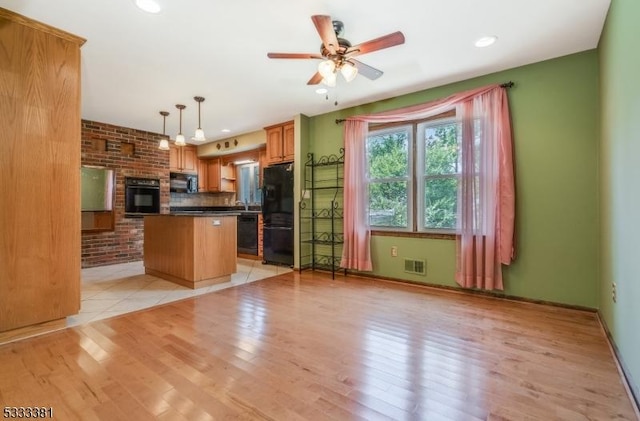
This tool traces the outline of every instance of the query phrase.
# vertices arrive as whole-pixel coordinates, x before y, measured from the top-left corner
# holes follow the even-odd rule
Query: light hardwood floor
[[[584,420],[637,419],[594,313],[489,298],[352,277],[333,279],[317,272],[294,272],[168,304],[0,346],[0,403],[4,406],[52,406],[56,419],[141,420],[145,419],[186,420],[258,419],[275,420],[378,420]]]

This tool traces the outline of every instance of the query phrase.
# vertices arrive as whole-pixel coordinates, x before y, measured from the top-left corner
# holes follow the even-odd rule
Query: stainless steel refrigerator
[[[294,241],[293,237],[294,209],[293,187],[294,183],[293,164],[279,164],[263,168],[263,202],[262,206],[263,220],[263,262],[285,265],[293,267],[293,251]]]

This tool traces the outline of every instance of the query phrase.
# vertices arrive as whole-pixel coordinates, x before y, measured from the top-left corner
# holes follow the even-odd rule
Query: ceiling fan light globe
[[[351,82],[357,75],[358,74],[358,70],[355,66],[350,63],[345,63],[340,69],[340,71],[342,75],[347,82]]]
[[[159,149],[162,150],[168,150],[170,149],[168,140],[166,139],[161,139],[159,145]]]
[[[199,128],[195,130],[195,137],[194,135],[193,140],[198,141],[205,141],[206,139],[203,129]]]
[[[186,144],[184,135],[180,134],[179,133],[176,137],[175,141],[175,145],[180,146],[185,146]]]
[[[335,73],[331,73],[328,77],[324,77],[322,81],[326,86],[331,87],[335,87],[336,85],[336,75]]]
[[[318,66],[318,72],[326,79],[332,74],[334,74],[335,70],[335,63],[331,60],[325,60],[321,62],[320,62]]]

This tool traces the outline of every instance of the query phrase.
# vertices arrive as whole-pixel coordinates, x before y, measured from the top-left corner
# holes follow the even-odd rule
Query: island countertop
[[[202,217],[225,216],[239,216],[243,213],[239,211],[175,211],[165,215],[172,216],[183,216]]]
[[[218,283],[231,281],[231,274],[237,272],[237,217],[240,213],[224,212],[211,212],[213,213],[148,215],[144,217],[144,259],[145,273],[156,276],[193,289]]]

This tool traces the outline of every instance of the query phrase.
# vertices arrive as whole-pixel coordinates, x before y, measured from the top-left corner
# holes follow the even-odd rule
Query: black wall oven
[[[147,214],[160,214],[160,183],[159,179],[125,177],[125,216],[135,217]]]

